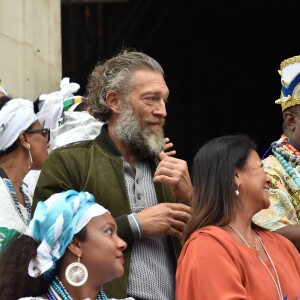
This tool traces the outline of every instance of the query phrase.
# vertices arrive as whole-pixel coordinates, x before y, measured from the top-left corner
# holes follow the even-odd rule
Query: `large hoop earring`
[[[30,169],[33,163],[33,161],[30,149],[30,145],[29,142],[26,146],[29,153],[29,162],[28,169]]]
[[[66,269],[65,273],[66,279],[70,285],[75,286],[81,286],[87,281],[88,277],[88,271],[86,267],[81,263],[80,262],[80,255],[78,258],[78,262],[71,263]]]

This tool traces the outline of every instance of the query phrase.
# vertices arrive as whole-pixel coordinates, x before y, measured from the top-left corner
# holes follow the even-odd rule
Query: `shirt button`
[[[138,200],[142,199],[141,198],[140,194],[138,194],[137,197]]]
[[[137,179],[136,178],[136,183],[139,184],[139,180]]]

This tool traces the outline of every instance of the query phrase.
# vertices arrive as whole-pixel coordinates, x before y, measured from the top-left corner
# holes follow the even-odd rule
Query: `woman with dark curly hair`
[[[78,192],[70,190],[65,192],[52,195],[48,200],[39,202],[32,219],[26,232],[8,246],[0,260],[0,291],[1,299],[61,299],[65,300],[74,299],[106,300],[107,298],[102,289],[102,284],[122,276],[124,272],[124,261],[123,252],[127,246],[125,242],[118,237],[116,223],[108,211],[100,205],[95,203],[94,196],[86,192]]]
[[[293,244],[284,237],[260,228],[252,222],[253,215],[262,209],[268,208],[270,204],[268,183],[270,179],[265,174],[261,160],[255,150],[256,146],[249,138],[243,135],[235,135],[216,138],[210,141],[202,147],[194,158],[192,176],[194,190],[192,201],[193,214],[184,231],[184,238],[185,244],[179,257],[176,279],[176,300],[221,299],[231,300],[238,299],[271,299],[298,299],[300,294],[300,259],[299,254]]]

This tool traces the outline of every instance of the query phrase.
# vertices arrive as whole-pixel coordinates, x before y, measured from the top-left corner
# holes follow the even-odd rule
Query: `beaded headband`
[[[282,85],[280,98],[274,102],[277,104],[281,104],[283,111],[290,107],[300,104],[300,56],[294,56],[283,61],[280,65],[280,71],[278,71],[281,76],[281,85]]]

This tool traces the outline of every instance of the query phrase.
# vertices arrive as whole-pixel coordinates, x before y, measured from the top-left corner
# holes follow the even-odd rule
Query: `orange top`
[[[238,300],[247,299],[258,300],[262,299],[267,300],[277,300],[279,297],[274,283],[267,270],[259,259],[255,250],[237,242],[226,232],[220,228],[215,226],[208,226],[194,232],[185,244],[179,257],[176,278],[176,300],[199,300],[203,299]],[[258,231],[257,233],[261,238],[277,270],[284,299],[289,300],[293,300],[300,299],[300,255],[292,243],[284,237],[277,234],[265,231]],[[271,264],[268,260],[266,263],[276,280]]]

